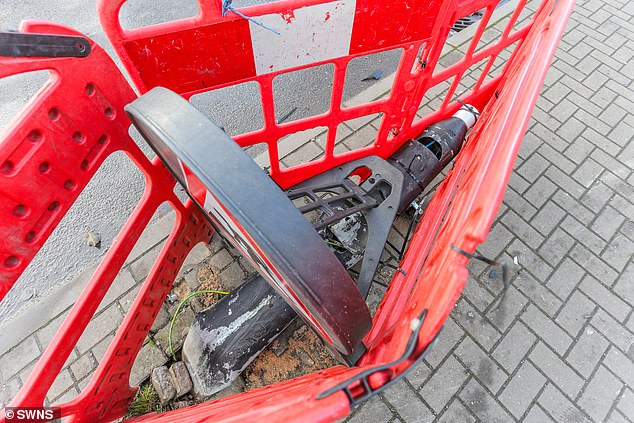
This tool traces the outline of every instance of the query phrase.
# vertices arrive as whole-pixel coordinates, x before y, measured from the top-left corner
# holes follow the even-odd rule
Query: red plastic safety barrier
[[[406,274],[396,273],[374,319],[373,328],[365,340],[368,350],[356,368],[337,367],[225,399],[163,414],[144,416],[136,420],[193,421],[249,421],[267,419],[273,421],[329,421],[344,416],[350,409],[350,398],[342,391],[318,398],[326,390],[377,365],[395,361],[403,355],[412,332],[412,322],[428,310],[411,355],[399,363],[371,374],[366,388],[355,382],[351,388],[352,398],[382,386],[404,372],[420,356],[442,326],[467,281],[466,258],[451,248],[452,244],[470,253],[484,240],[497,211],[533,107],[573,4],[573,0],[544,0],[529,24],[519,30],[511,30],[525,3],[521,0],[507,27],[497,42],[476,52],[476,47],[498,1],[454,0],[380,2],[376,0],[289,0],[241,9],[243,13],[282,32],[280,37],[230,12],[222,18],[220,1],[201,2],[198,17],[127,31],[120,27],[118,16],[123,0],[101,0],[98,7],[103,26],[140,92],[161,84],[189,98],[194,94],[247,81],[257,81],[263,106],[264,128],[234,137],[242,147],[267,142],[273,179],[284,188],[350,160],[375,154],[385,158],[431,123],[448,116],[460,107],[453,95],[464,73],[474,64],[487,60],[484,71],[472,89],[460,98],[484,111],[461,153],[426,210],[400,266]],[[0,58],[0,77],[42,69],[51,70],[54,78],[0,137],[0,299],[6,294],[105,159],[116,150],[124,151],[147,177],[147,191],[11,406],[41,406],[48,390],[156,208],[166,200],[176,209],[177,219],[170,236],[88,386],[75,399],[61,406],[63,415],[74,421],[109,421],[124,415],[136,389],[129,386],[130,368],[187,253],[197,242],[209,240],[212,230],[192,204],[183,205],[173,194],[174,180],[159,161],[150,162],[128,136],[129,121],[121,109],[136,96],[105,52],[95,44],[88,58]],[[330,110],[322,114],[283,124],[276,123],[272,87],[276,75],[326,63],[335,64]],[[346,67],[352,58],[398,47],[404,49],[389,97],[347,109],[341,106]],[[324,158],[283,170],[279,165],[277,143],[282,136],[318,126],[329,128]],[[334,153],[337,126],[343,121],[376,113],[385,114],[373,145],[339,155]],[[481,9],[486,10],[465,56],[453,66],[435,72],[442,48],[455,20]],[[440,108],[420,120],[415,115],[426,91],[446,80],[453,81]],[[518,41],[517,47],[500,76],[485,82],[485,76],[500,52]],[[51,23],[33,22],[20,28],[24,32],[74,34],[72,30]],[[315,44],[300,34],[308,29],[313,32]]]

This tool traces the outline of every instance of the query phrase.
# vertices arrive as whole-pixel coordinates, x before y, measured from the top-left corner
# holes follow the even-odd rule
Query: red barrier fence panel
[[[431,123],[448,116],[460,107],[458,99],[476,106],[483,112],[463,149],[423,215],[400,267],[406,274],[396,273],[374,319],[373,328],[364,341],[369,349],[356,368],[337,367],[228,398],[138,420],[191,421],[248,421],[265,418],[274,421],[331,421],[348,413],[351,401],[343,391],[317,398],[326,390],[378,364],[390,363],[402,356],[412,333],[412,323],[428,310],[412,354],[403,361],[369,376],[370,387],[375,390],[405,371],[432,341],[453,307],[467,279],[466,258],[451,248],[452,244],[470,253],[485,239],[500,203],[533,107],[574,2],[543,0],[526,26],[513,28],[526,2],[520,1],[505,30],[495,42],[478,50],[478,44],[498,2],[493,0],[405,1],[384,3],[373,0],[346,1],[290,0],[243,8],[239,11],[282,34],[276,34],[229,11],[223,18],[220,1],[202,1],[196,17],[133,30],[123,30],[118,17],[123,0],[101,0],[98,5],[101,23],[141,94],[156,85],[166,86],[188,98],[195,94],[250,81],[257,83],[265,122],[261,129],[233,137],[243,147],[266,142],[270,161],[270,175],[283,189],[345,162],[371,155],[386,157]],[[186,255],[196,243],[209,240],[213,229],[191,203],[182,204],[174,194],[174,179],[160,162],[148,159],[128,135],[130,123],[122,108],[136,96],[105,51],[92,42],[92,52],[87,58],[0,58],[0,77],[38,70],[50,70],[52,79],[0,137],[0,297],[7,293],[108,155],[122,150],[145,175],[147,190],[11,406],[39,405],[157,207],[167,201],[176,211],[177,219],[169,237],[91,381],[77,397],[60,408],[73,421],[111,421],[124,415],[136,389],[129,384],[130,368]],[[334,67],[330,107],[325,113],[279,124],[272,87],[276,76],[328,63]],[[396,48],[403,49],[389,96],[347,108],[342,102],[347,67],[354,58]],[[286,135],[318,126],[329,128],[323,158],[284,169],[279,163],[278,140]],[[336,133],[339,123],[376,113],[384,115],[377,137],[371,145],[341,154],[335,154]],[[457,63],[440,70],[439,57],[454,21],[481,9],[484,14],[465,53]],[[443,82],[449,87],[441,106],[422,117],[416,116],[426,93]],[[31,22],[20,29],[26,33],[77,34],[73,30],[49,23]],[[462,78],[472,66],[484,62],[484,71],[466,93],[456,93]],[[485,78],[502,51],[515,45],[513,53],[497,78]]]

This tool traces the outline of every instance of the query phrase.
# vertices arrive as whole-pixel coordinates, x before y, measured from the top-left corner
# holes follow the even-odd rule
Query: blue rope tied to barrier
[[[230,11],[244,19],[252,22],[257,25],[278,35],[282,35],[278,31],[259,22],[252,18],[245,15],[239,11],[235,9],[232,5],[232,0],[222,0],[222,16],[224,17]]]

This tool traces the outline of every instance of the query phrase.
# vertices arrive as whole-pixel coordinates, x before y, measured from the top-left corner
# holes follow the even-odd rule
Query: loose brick
[[[579,109],[577,105],[576,105],[565,97],[562,101],[550,110],[550,115],[556,119],[561,123],[568,121]]]
[[[630,220],[634,220],[634,204],[627,198],[634,199],[634,173],[629,179],[630,183],[626,184],[616,178],[619,182],[611,183],[612,174],[608,172],[603,174],[611,176],[602,179],[611,186],[616,187],[617,194],[612,197],[609,204],[626,218]],[[633,142],[632,146],[634,146]]]
[[[376,138],[377,132],[372,126],[368,125],[360,129],[344,140],[344,144],[350,149],[356,149],[368,146],[374,142]]]
[[[94,356],[98,362],[102,360],[108,347],[109,347],[114,337],[114,334],[110,334],[91,349],[92,352]]]
[[[171,377],[167,367],[165,366],[160,366],[152,370],[151,377],[151,381],[152,385],[157,393],[160,400],[161,404],[165,404],[174,398],[176,394],[176,388],[175,388]]]
[[[510,187],[520,194],[525,192],[525,191],[532,185],[528,182],[517,173],[513,172],[510,177],[509,182],[509,187]]]
[[[114,280],[111,286],[101,302],[97,310],[97,313],[110,306],[113,302],[135,286],[136,282],[131,273],[128,269],[123,269]]]
[[[518,154],[521,158],[526,159],[538,149],[542,144],[541,140],[531,132],[529,130],[524,136],[520,150]]]
[[[236,288],[244,282],[246,276],[244,272],[237,262],[234,262],[226,268],[220,275],[220,278],[222,282],[222,286],[226,287],[227,289],[232,290]]]
[[[141,349],[132,367],[130,375],[130,382],[131,386],[137,386],[149,377],[154,368],[161,366],[167,362],[168,358],[162,353],[161,349],[148,342]]]
[[[592,153],[592,157],[606,169],[613,173],[618,177],[624,179],[628,176],[631,170],[628,166],[624,165],[620,160],[625,161],[625,157],[621,158],[620,155],[615,157],[606,153],[600,149],[595,149]]]
[[[481,312],[482,312],[490,305],[493,300],[493,297],[479,281],[472,276],[470,274],[469,277],[462,294]]]
[[[287,167],[295,166],[300,164],[309,162],[323,155],[323,151],[318,143],[311,142],[307,142],[306,144],[301,145],[301,148],[299,148],[287,156],[283,157],[282,163]]]
[[[146,277],[149,273],[157,258],[164,244],[164,241],[154,247],[143,255],[136,261],[129,266],[129,269],[134,278],[136,282],[142,282]]]
[[[178,398],[186,394],[191,391],[193,387],[192,380],[190,376],[186,365],[182,360],[171,365],[169,369],[169,374],[171,378],[173,385],[175,389],[175,397]]]
[[[172,343],[174,351],[180,349],[182,345],[195,316],[191,308],[185,306],[179,313],[178,317],[176,319],[172,331]],[[161,329],[154,337],[158,345],[162,347],[165,354],[170,354],[169,347],[169,333],[170,325],[167,325]]]

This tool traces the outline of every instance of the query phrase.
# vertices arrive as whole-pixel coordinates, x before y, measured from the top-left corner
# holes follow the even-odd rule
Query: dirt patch
[[[198,291],[205,290],[209,290],[226,291],[226,288],[222,284],[220,276],[220,270],[215,266],[209,264],[205,264],[200,267],[197,272],[197,281],[199,284]],[[199,300],[205,308],[210,306],[218,301],[222,296],[221,294],[211,293],[205,293],[197,296]]]
[[[245,381],[247,390],[269,385],[311,373],[337,364],[330,355],[317,335],[297,318],[268,348],[264,350],[244,372]]]

